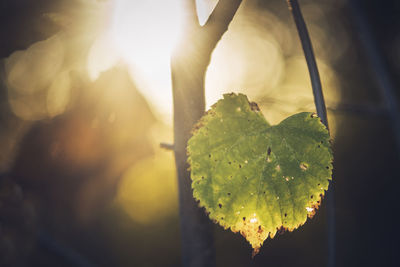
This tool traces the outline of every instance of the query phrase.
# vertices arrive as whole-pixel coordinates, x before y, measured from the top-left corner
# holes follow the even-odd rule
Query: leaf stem
[[[324,125],[328,128],[327,114],[326,109],[322,88],[320,77],[314,53],[312,45],[306,25],[298,2],[297,0],[288,0],[289,9],[292,13],[295,22],[302,46],[307,64],[311,81],[315,104],[318,116],[320,117]]]

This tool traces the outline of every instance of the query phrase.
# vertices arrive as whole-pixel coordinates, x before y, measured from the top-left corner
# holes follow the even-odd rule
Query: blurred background
[[[172,143],[172,100],[169,61],[171,50],[179,37],[183,11],[178,0],[161,1],[111,0],[1,0],[0,8],[0,266],[180,266],[180,246],[177,185],[172,152],[160,149],[160,142]],[[299,0],[313,43],[321,76],[333,142],[336,227],[336,266],[398,266],[399,234],[396,212],[398,208],[400,128],[397,106],[400,82],[400,2],[395,0],[377,1],[333,0]],[[206,76],[206,100],[208,108],[227,92],[242,92],[258,103],[268,121],[274,125],[295,112],[315,110],[308,72],[294,23],[285,0],[248,0],[243,2],[230,27],[214,51]],[[326,266],[328,253],[326,205],[322,205],[316,216],[299,229],[267,240],[258,255],[252,260],[250,247],[242,237],[215,225],[215,238],[217,266]],[[203,25],[218,0],[197,0],[199,23]]]

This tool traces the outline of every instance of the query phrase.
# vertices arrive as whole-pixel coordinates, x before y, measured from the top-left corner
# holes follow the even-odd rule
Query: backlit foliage
[[[304,224],[308,217],[312,217],[319,205],[331,178],[332,160],[328,131],[317,116],[312,113],[302,112],[289,117],[277,125],[270,126],[255,103],[250,103],[245,95],[225,94],[224,99],[217,102],[200,121],[196,127],[193,136],[188,143],[188,150],[194,196],[209,214],[210,218],[225,228],[229,228],[234,232],[239,232],[250,242],[256,254],[268,236],[273,238],[279,230],[293,230]]]

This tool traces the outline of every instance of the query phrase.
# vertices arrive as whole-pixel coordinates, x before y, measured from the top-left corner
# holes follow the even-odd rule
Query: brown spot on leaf
[[[249,103],[251,110],[258,112],[260,111],[259,107],[258,107],[257,103],[253,102],[249,102]]]
[[[278,228],[277,229],[277,234],[281,235],[287,231],[288,231],[288,228],[287,228],[283,226],[282,226]]]

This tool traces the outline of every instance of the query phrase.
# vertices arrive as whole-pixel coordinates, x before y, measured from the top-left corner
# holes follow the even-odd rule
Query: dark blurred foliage
[[[27,264],[26,259],[32,250],[35,242],[36,230],[36,215],[35,210],[31,202],[26,197],[23,192],[21,187],[10,177],[6,175],[2,175],[0,178],[0,230],[0,249],[1,253],[0,264],[2,266],[20,266]]]
[[[72,94],[73,102],[65,113],[52,119],[45,119],[35,122],[26,122],[13,115],[7,101],[7,91],[4,85],[0,86],[0,130],[17,129],[20,142],[7,171],[0,179],[0,266],[78,266],[89,266],[88,261],[97,266],[179,266],[179,222],[176,213],[162,220],[143,224],[133,221],[123,209],[112,202],[122,174],[129,166],[155,153],[148,137],[150,129],[156,121],[148,105],[121,67],[104,72],[95,83],[75,76],[79,82]],[[391,121],[384,110],[381,94],[362,46],[347,1],[328,1],[330,8],[326,15],[331,24],[325,28],[331,41],[341,45],[343,35],[348,39],[347,50],[330,63],[340,81],[341,104],[328,111],[336,123],[334,150],[334,176],[337,223],[337,266],[398,266],[399,236],[397,220],[399,181],[399,152],[395,148]],[[326,209],[323,205],[317,215],[300,229],[266,241],[259,255],[252,260],[250,247],[242,237],[215,225],[217,266],[326,266],[327,245],[326,240]],[[46,39],[61,28],[44,14],[57,12],[74,4],[77,9],[82,1],[22,0],[1,0],[0,5],[0,58],[6,58],[15,50],[25,49],[35,42]],[[368,25],[380,48],[391,77],[398,89],[400,66],[400,3],[396,0],[381,1],[362,1],[360,10],[368,19]],[[272,12],[291,29],[294,25],[284,1],[260,1],[255,1],[259,8]],[[325,7],[325,1],[299,1],[303,7]],[[107,91],[111,88],[115,91],[130,90],[128,96],[124,93],[112,98]],[[317,39],[317,33],[310,31],[311,37]],[[325,47],[319,47],[315,52],[323,51]],[[119,109],[103,109],[107,106]]]

